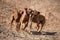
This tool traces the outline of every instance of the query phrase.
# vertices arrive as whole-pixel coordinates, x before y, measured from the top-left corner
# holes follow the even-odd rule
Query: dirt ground
[[[60,0],[0,0],[0,40],[60,40],[60,17],[59,19],[60,15]],[[39,11],[40,13],[41,11],[41,15],[44,15],[46,19],[46,22],[43,28],[41,33],[39,32],[37,32],[33,31],[32,34],[28,34],[27,32],[20,30],[22,31],[16,32],[15,28],[14,30],[14,25],[12,29],[11,27],[11,24],[10,23],[12,19],[12,14],[14,14],[13,11],[16,12],[17,9],[22,9],[27,7],[27,8],[31,8]],[[35,26],[35,24],[34,22],[32,26]],[[37,29],[32,28],[35,30]]]

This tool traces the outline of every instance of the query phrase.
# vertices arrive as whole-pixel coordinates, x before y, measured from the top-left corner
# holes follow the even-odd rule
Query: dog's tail
[[[14,15],[11,22],[11,27],[13,22],[15,20],[14,17]]]

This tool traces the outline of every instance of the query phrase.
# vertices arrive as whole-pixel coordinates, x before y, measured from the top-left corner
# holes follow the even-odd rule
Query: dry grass
[[[60,0],[0,0],[0,31],[1,29],[0,34],[0,40],[60,40],[60,17],[59,19],[60,13]],[[41,12],[41,14],[45,16],[46,20],[46,22],[42,30],[43,31],[42,34],[37,35],[31,35],[26,32],[22,31],[22,30],[18,32],[17,33],[14,29],[14,25],[13,28],[11,28],[10,23],[12,19],[12,16],[10,16],[14,13],[12,12],[17,10],[15,8],[19,9],[22,8],[20,9],[26,8],[24,7],[35,9]],[[52,32],[56,32],[55,35],[50,35],[51,33]],[[35,26],[34,22],[32,26]],[[47,35],[46,33],[47,31],[49,35]],[[35,30],[35,28],[31,29],[34,30]],[[44,32],[45,34],[44,36],[43,34]],[[50,33],[50,34],[49,34],[49,33]]]

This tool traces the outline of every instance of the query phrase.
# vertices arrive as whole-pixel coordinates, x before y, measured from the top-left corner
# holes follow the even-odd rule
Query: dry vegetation
[[[0,0],[0,40],[60,40],[60,0]],[[10,23],[12,19],[12,14],[15,14],[12,12],[16,12],[17,9],[21,9],[26,8],[24,7],[35,9],[41,12],[41,15],[44,15],[46,19],[46,22],[42,30],[42,33],[38,33],[34,32],[33,33],[32,35],[27,33],[28,32],[25,32],[21,30],[20,32],[15,32],[17,31],[13,28],[15,27],[14,25],[11,29],[11,24]],[[35,26],[35,24],[34,22],[32,26]],[[34,27],[33,30],[35,30]]]

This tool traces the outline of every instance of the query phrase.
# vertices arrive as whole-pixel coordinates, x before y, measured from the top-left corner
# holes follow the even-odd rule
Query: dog
[[[17,32],[20,28],[17,26],[23,13],[25,12],[21,10],[17,10],[17,13],[12,16],[11,27],[14,20],[17,24],[16,27]],[[17,15],[17,16],[16,17],[16,15]]]
[[[45,23],[45,16],[41,15],[39,11],[34,10],[33,14],[31,18],[32,21],[31,22],[37,23],[37,30],[39,33],[42,29]],[[33,26],[30,26],[30,30],[31,28]],[[38,25],[41,24],[41,27]],[[31,25],[32,25],[32,24],[31,23]]]

